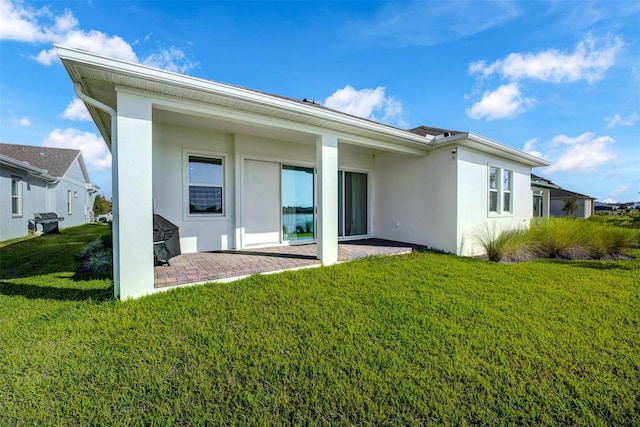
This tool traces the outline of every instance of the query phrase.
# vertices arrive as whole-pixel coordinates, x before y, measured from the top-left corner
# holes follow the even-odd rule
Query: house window
[[[500,169],[493,167],[489,167],[489,211],[498,213],[498,196],[499,174]]]
[[[512,200],[511,196],[512,190],[512,171],[507,170],[503,170],[503,183],[502,187],[503,195],[503,205],[502,207],[504,212],[512,212]]]
[[[189,215],[196,215],[208,214],[219,215],[223,214],[223,163],[221,158],[217,158],[200,156],[194,156],[190,155],[188,158],[188,169]]]
[[[11,178],[11,201],[12,217],[22,217],[22,178],[13,176]]]
[[[72,192],[73,191],[69,190],[67,192],[67,212],[70,216],[72,213]]]
[[[498,168],[499,167],[489,166],[489,192],[488,196],[489,200],[489,213],[498,214],[513,213],[513,199],[512,195],[513,189],[513,172],[509,170]]]

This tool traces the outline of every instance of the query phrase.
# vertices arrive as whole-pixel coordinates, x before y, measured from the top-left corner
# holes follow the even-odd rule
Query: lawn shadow
[[[113,287],[103,288],[92,288],[84,289],[47,286],[42,286],[30,284],[18,284],[5,281],[0,281],[0,294],[8,296],[21,296],[30,299],[41,299],[63,301],[85,301],[92,300],[98,302],[108,301],[113,299]]]
[[[637,268],[627,263],[624,263],[620,261],[609,261],[587,260],[578,261],[578,260],[569,261],[563,260],[549,260],[550,263],[558,263],[566,265],[580,268],[584,268],[598,270],[627,270],[625,271],[633,270]]]

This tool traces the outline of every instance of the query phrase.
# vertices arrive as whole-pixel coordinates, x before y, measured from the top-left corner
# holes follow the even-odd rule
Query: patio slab
[[[283,246],[245,250],[218,251],[183,254],[171,259],[170,265],[158,266],[154,268],[154,287],[159,288],[224,279],[238,278],[259,273],[266,273],[320,265],[321,261],[316,258],[317,249],[316,244],[304,244],[306,245]],[[338,249],[338,258],[340,262],[376,255],[392,255],[410,252],[421,247],[416,245],[379,239],[364,239],[354,241],[340,242]]]

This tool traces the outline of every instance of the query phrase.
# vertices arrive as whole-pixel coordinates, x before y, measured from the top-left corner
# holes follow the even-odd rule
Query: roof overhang
[[[374,145],[380,142],[388,144],[387,148],[424,156],[431,147],[428,138],[407,131],[317,106],[248,89],[202,79],[99,55],[78,49],[56,46],[56,50],[72,81],[81,85],[85,94],[117,111],[117,91],[142,91],[158,100],[170,98],[200,106],[200,112],[211,106],[211,114],[215,116],[224,110],[230,113],[238,112],[238,120],[245,120],[249,117],[273,118],[275,123],[293,123],[311,133],[335,133],[340,141],[366,145],[369,140]],[[93,106],[85,104],[104,139],[110,147],[111,135],[111,123],[109,115]]]
[[[22,161],[13,158],[5,155],[0,154],[0,164],[2,164],[22,170],[26,172],[30,175],[39,178],[52,182],[58,181],[58,178],[53,176],[48,173],[48,171],[31,165]]]
[[[432,147],[443,147],[453,145],[457,145],[462,146],[498,157],[517,162],[532,167],[541,167],[551,165],[547,161],[508,146],[477,134],[467,132],[457,134],[432,142]]]

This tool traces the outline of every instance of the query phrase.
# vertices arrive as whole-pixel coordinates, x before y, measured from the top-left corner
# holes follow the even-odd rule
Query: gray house
[[[558,217],[565,216],[563,209],[567,200],[575,197],[576,201],[577,209],[572,215],[581,218],[589,218],[594,212],[594,207],[595,198],[590,196],[574,192],[561,188],[557,189],[552,189],[550,193],[550,205],[551,215]]]
[[[36,212],[54,212],[65,219],[60,224],[61,228],[84,224],[93,221],[93,204],[98,187],[91,182],[80,151],[76,150],[0,143],[0,217],[0,241],[26,236],[29,229],[29,221],[33,219]]]

